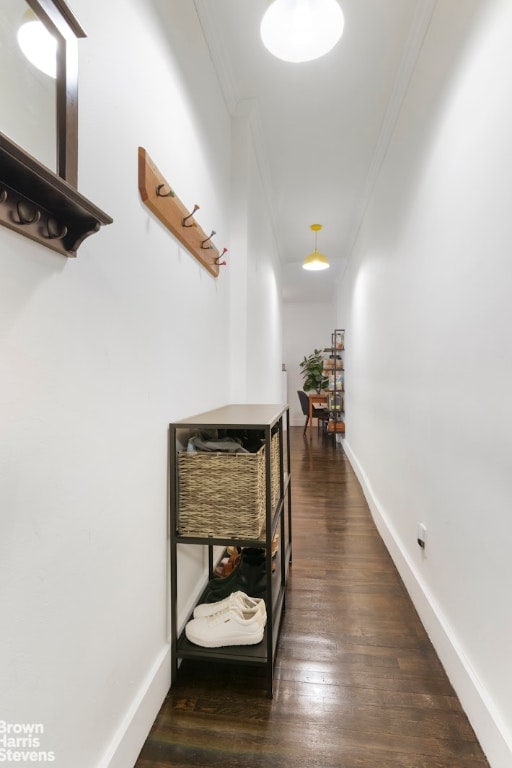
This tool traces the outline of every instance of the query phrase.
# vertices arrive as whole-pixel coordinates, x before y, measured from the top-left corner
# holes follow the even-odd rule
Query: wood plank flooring
[[[374,525],[361,490],[343,450],[314,430],[311,443],[299,427],[291,429],[293,508],[293,561],[276,663],[273,701],[265,697],[265,675],[260,669],[184,662],[134,768],[298,768],[488,768],[487,762]]]

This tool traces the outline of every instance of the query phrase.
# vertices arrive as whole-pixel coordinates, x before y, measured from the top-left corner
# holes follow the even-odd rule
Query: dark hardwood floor
[[[302,428],[292,428],[293,560],[275,670],[274,699],[267,699],[265,674],[256,668],[184,662],[134,768],[212,768],[434,768],[487,768],[487,762],[374,525],[361,490],[343,450],[313,430],[313,441],[302,437]]]

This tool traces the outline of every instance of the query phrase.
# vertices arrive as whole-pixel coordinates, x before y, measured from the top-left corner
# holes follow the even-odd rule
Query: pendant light
[[[314,60],[328,53],[335,45],[342,35],[344,24],[343,12],[337,0],[273,0],[263,17],[260,28],[261,37],[264,45],[274,56],[288,62],[302,62]]]
[[[309,227],[315,234],[315,250],[305,258],[303,264],[303,269],[310,271],[318,271],[327,269],[330,265],[326,256],[317,251],[317,234],[322,228],[322,224],[313,224]]]
[[[55,79],[57,67],[57,41],[50,33],[42,21],[38,19],[35,13],[29,7],[23,17],[23,22],[19,28],[17,34],[18,43],[25,57],[38,69],[47,75]]]

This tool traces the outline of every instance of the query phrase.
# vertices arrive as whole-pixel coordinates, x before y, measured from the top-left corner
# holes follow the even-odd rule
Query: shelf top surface
[[[174,425],[180,426],[199,425],[248,427],[253,426],[272,426],[289,407],[285,404],[231,404],[176,421]]]

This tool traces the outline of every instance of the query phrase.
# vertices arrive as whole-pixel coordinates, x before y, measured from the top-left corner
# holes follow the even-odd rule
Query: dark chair
[[[306,435],[309,419],[309,398],[305,391],[297,391],[303,414],[306,416],[303,434]],[[321,408],[315,408],[313,405],[312,412],[312,418],[316,418],[318,429],[321,423],[325,425],[326,420],[328,420],[328,415],[327,411]]]

